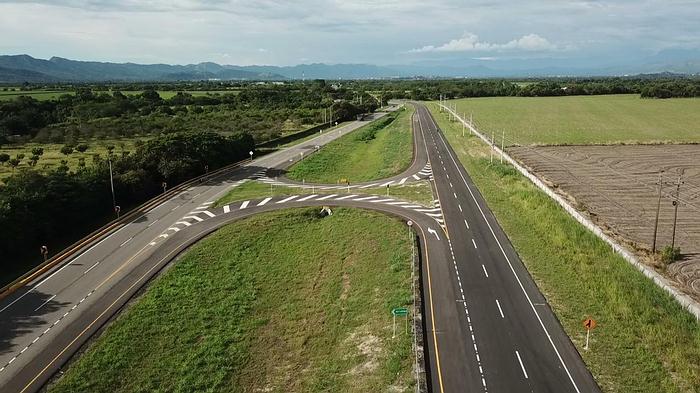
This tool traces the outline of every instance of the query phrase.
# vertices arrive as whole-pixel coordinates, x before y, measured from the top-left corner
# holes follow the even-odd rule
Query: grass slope
[[[292,179],[301,180],[314,183],[335,183],[342,179],[347,179],[352,183],[362,182],[389,177],[395,175],[408,168],[412,160],[413,144],[411,121],[412,107],[403,109],[365,126],[324,146],[320,151],[311,155],[307,158],[291,167],[287,175]],[[376,130],[375,138],[363,141],[361,136],[370,134]]]
[[[53,392],[317,392],[338,392],[413,391],[411,335],[402,333],[392,340],[391,308],[411,304],[410,243],[403,223],[378,214],[359,210],[337,209],[331,217],[319,218],[313,209],[298,209],[263,214],[230,224],[197,244],[170,269],[157,279],[139,301],[117,319],[48,391]]]
[[[637,95],[607,95],[603,96],[541,97],[515,97],[473,98],[456,100],[458,113],[473,114],[475,123],[490,136],[493,132],[499,143],[504,130],[507,138],[506,144],[592,144],[678,142],[700,142],[700,99],[642,99]]]
[[[489,150],[475,137],[461,137],[461,128],[450,122],[431,105],[431,110],[464,165],[484,196],[533,277],[605,392],[700,392],[700,327],[694,318],[665,293],[615,253],[603,242],[579,224],[554,202],[511,167],[497,162],[489,166]],[[588,315],[597,320],[598,326],[592,333],[591,351],[584,351],[585,332],[581,323]]]

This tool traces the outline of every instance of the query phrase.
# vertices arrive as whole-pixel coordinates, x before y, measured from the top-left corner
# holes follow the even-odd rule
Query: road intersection
[[[597,385],[486,205],[424,106],[415,103],[414,130],[414,162],[406,172],[391,178],[351,186],[299,184],[283,179],[284,170],[305,152],[327,143],[365,124],[357,121],[294,147],[265,156],[188,189],[150,210],[0,302],[0,391],[36,391],[151,278],[189,246],[229,222],[263,212],[286,208],[331,205],[377,210],[414,223],[422,249],[422,282],[427,360],[432,392],[470,391],[482,392],[599,392]],[[216,208],[212,204],[231,188],[256,179],[298,187],[298,195],[240,201]],[[363,188],[406,183],[427,177],[438,197],[434,206],[427,207],[389,197],[362,194]],[[337,194],[316,194],[310,191],[319,187]]]

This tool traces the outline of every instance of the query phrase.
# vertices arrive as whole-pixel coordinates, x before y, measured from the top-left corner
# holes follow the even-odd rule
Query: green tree
[[[8,163],[12,168],[14,170],[21,162],[20,160],[16,158],[13,158],[9,160]]]
[[[73,153],[73,149],[71,146],[65,145],[60,150],[61,153],[67,156]]]
[[[37,148],[33,148],[32,151],[31,150],[33,156],[42,156],[44,152],[44,149],[40,147],[35,147]]]
[[[9,161],[10,159],[10,155],[5,153],[0,153],[0,164],[3,164]]]
[[[83,153],[87,150],[89,146],[87,144],[83,143],[82,144],[78,144],[75,149],[79,152],[82,153]]]

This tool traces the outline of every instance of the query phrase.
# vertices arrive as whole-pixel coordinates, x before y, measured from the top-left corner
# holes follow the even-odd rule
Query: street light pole
[[[111,159],[108,158],[109,171],[110,175],[110,183],[111,191],[113,202],[113,208],[115,212],[116,210],[116,201],[114,187],[113,180],[113,176]]]

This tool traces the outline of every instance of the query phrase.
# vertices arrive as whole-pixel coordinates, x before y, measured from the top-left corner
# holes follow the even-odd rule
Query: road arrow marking
[[[440,240],[440,236],[439,238],[437,231],[433,230],[432,228],[428,228],[428,232],[433,234],[438,239],[436,240]]]

